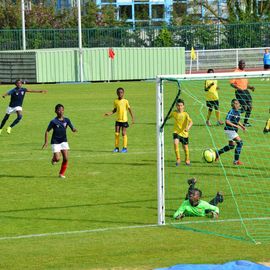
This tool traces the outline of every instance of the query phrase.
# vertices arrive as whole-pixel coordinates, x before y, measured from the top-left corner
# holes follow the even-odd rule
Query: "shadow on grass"
[[[34,220],[53,221],[57,221],[57,222],[61,221],[66,222],[66,221],[71,222],[79,222],[98,223],[104,223],[115,224],[122,225],[120,224],[135,225],[146,225],[150,224],[146,222],[130,221],[126,221],[120,220],[116,221],[110,220],[105,220],[101,218],[100,220],[94,219],[81,219],[63,218],[59,218],[41,217],[15,216],[1,215],[1,218],[11,219],[22,220],[22,219],[29,220]]]
[[[32,178],[36,178],[38,177],[31,175],[33,176],[27,175],[8,175],[2,174],[4,175],[0,175],[0,178],[27,178],[28,179]]]
[[[122,168],[124,166],[153,166],[153,164],[151,163],[137,163],[139,162],[135,163],[136,162],[132,163],[130,162],[128,163],[126,162],[121,164]],[[107,163],[101,162],[91,162],[91,164],[104,165],[102,166],[107,165],[119,165],[119,162],[105,162]]]
[[[149,199],[147,200],[138,200],[130,201],[116,202],[112,202],[96,204],[82,204],[72,205],[62,206],[44,207],[28,208],[22,209],[18,209],[4,210],[0,211],[0,213],[11,213],[29,211],[35,211],[50,210],[67,209],[85,207],[93,207],[104,206],[108,206],[112,205],[121,206],[126,204],[139,203],[156,202],[156,199]]]

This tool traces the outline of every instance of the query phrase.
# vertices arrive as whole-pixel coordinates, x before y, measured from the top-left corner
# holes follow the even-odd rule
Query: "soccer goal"
[[[177,228],[218,235],[231,238],[252,241],[256,243],[270,241],[270,207],[267,200],[270,195],[270,133],[263,132],[266,122],[270,117],[270,72],[264,71],[248,72],[211,73],[184,75],[163,75],[157,76],[156,83],[157,161],[158,225],[170,224]],[[227,115],[231,108],[231,100],[235,98],[235,90],[231,85],[231,79],[248,79],[249,85],[254,86],[256,91],[251,92],[252,100],[251,112],[246,130],[237,130],[243,144],[240,155],[241,165],[234,164],[235,150],[237,146],[219,157],[218,161],[211,163],[203,162],[202,153],[204,149],[210,148],[217,151],[230,143],[224,131],[224,125],[217,124],[218,118],[217,110],[220,115],[220,122],[224,122]],[[172,218],[174,213],[185,198],[188,187],[187,180],[194,177],[197,179],[196,185],[202,192],[202,200],[209,201],[219,191],[224,195],[224,201],[218,205],[220,209],[220,214],[218,219],[203,217],[185,217],[180,221]],[[179,142],[181,164],[177,164],[173,142],[174,120],[168,116],[176,109],[175,104],[179,98],[184,100],[185,110],[193,121],[193,125],[189,132],[189,140],[188,144],[191,163],[188,167],[185,163],[185,154]],[[206,123],[209,117],[209,108],[206,104],[205,80],[216,80],[219,88],[218,92],[219,98],[219,110],[214,108],[210,114],[210,120]],[[241,122],[243,123],[246,111],[240,108],[241,114]]]

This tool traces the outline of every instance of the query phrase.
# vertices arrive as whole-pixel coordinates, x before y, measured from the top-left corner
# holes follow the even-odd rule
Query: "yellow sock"
[[[190,160],[189,153],[189,149],[187,148],[184,149],[185,155],[185,161],[189,161]]]
[[[178,160],[180,160],[180,153],[178,145],[174,144],[174,148],[177,161]]]
[[[269,119],[266,124],[266,127],[265,128],[269,130],[270,130],[270,119]]]
[[[115,132],[115,147],[118,147],[119,149],[119,146],[120,134],[117,132]]]
[[[123,148],[127,148],[128,139],[126,134],[125,136],[124,134],[123,139]]]

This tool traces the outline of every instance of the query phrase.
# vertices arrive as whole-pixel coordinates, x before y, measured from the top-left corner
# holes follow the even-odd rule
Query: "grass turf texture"
[[[188,230],[179,230],[172,226],[156,227],[146,227],[157,223],[156,210],[156,164],[155,83],[146,82],[70,85],[42,85],[28,86],[32,89],[48,89],[47,95],[28,93],[24,103],[24,117],[21,123],[13,129],[9,136],[4,129],[1,138],[1,169],[0,176],[1,186],[0,223],[0,269],[108,269],[112,268],[127,269],[148,269],[167,266],[179,263],[222,263],[230,260],[245,259],[255,261],[270,261],[268,244],[256,245],[246,241],[237,241],[213,235],[192,232]],[[69,117],[78,130],[76,134],[68,131],[68,139],[71,148],[66,180],[58,180],[59,165],[54,166],[50,165],[51,150],[40,150],[44,140],[44,132],[50,120],[55,116],[54,107],[58,102],[65,105],[65,116]],[[128,129],[129,143],[128,154],[112,153],[114,146],[114,116],[104,119],[103,114],[111,109],[116,96],[115,89],[122,85],[126,90],[126,97],[130,102],[135,115],[136,124]],[[216,168],[203,164],[201,160],[201,151],[193,150],[191,159],[194,164],[190,169],[182,166],[174,172],[172,145],[168,145],[167,151],[169,155],[168,164],[170,176],[176,175],[175,182],[168,184],[172,191],[168,196],[169,203],[168,216],[178,206],[185,190],[186,178],[191,175],[202,177],[220,177],[222,173],[216,173]],[[195,123],[191,144],[191,148],[200,148],[201,137],[196,139],[195,130],[203,128],[202,121],[198,118]],[[206,185],[205,196],[212,194],[215,190]],[[34,235],[31,238],[14,239],[8,237]],[[1,105],[1,113],[4,116],[7,99]],[[71,232],[78,231],[72,234],[52,235],[57,232]],[[11,86],[1,86],[0,91],[5,92]],[[172,127],[168,125],[167,135],[171,136]],[[225,206],[233,210],[233,204],[229,203]],[[37,237],[35,234],[53,234]],[[15,118],[13,114],[7,125]],[[230,218],[229,212],[224,211],[226,215]],[[269,117],[266,111],[265,120]],[[172,92],[170,100],[174,98]]]

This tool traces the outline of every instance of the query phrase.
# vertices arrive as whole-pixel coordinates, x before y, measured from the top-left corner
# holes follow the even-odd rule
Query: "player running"
[[[57,104],[55,107],[55,112],[57,115],[54,119],[50,121],[49,125],[45,133],[45,141],[43,146],[42,147],[43,149],[47,147],[48,145],[48,134],[53,128],[53,133],[51,139],[51,143],[53,154],[52,161],[51,161],[53,165],[60,161],[60,155],[62,154],[63,159],[59,175],[60,178],[65,178],[65,172],[67,168],[68,162],[68,150],[70,149],[67,140],[66,130],[69,125],[70,129],[74,132],[77,132],[77,129],[73,127],[73,126],[69,118],[64,117],[64,106],[61,104]]]
[[[1,96],[4,98],[9,95],[11,96],[9,105],[6,111],[6,113],[3,119],[2,120],[0,127],[0,134],[2,133],[2,129],[9,118],[10,114],[16,112],[17,116],[17,117],[9,127],[7,127],[7,133],[10,134],[13,127],[19,123],[21,121],[22,117],[22,106],[25,95],[27,92],[32,93],[45,93],[48,91],[46,90],[32,90],[25,88],[22,87],[23,82],[19,79],[15,81],[15,83],[16,87]]]

